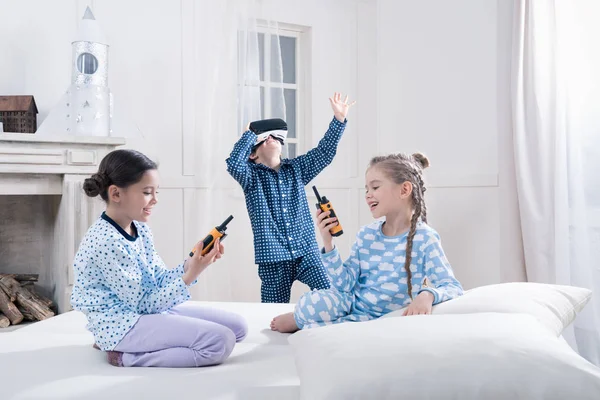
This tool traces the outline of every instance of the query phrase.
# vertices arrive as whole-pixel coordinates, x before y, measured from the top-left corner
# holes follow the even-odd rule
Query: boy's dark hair
[[[405,269],[407,276],[408,295],[412,298],[412,274],[410,269],[412,254],[413,241],[416,231],[416,226],[419,219],[427,224],[427,211],[424,199],[424,194],[426,190],[422,177],[423,169],[427,168],[430,164],[428,158],[419,152],[412,155],[401,154],[392,154],[385,156],[378,156],[371,159],[369,168],[376,166],[382,169],[387,176],[397,184],[401,184],[407,181],[412,184],[412,200],[414,211],[411,221],[411,225],[406,245]]]
[[[139,151],[123,149],[119,149],[111,152],[103,158],[99,166],[98,172],[86,179],[83,184],[83,189],[88,197],[94,197],[100,195],[105,202],[108,202],[108,191],[109,186],[114,185],[121,188],[125,188],[139,182],[146,171],[157,169],[157,164]]]

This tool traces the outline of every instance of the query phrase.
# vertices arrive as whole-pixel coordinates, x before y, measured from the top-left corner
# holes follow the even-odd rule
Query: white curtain
[[[199,206],[189,215],[185,215],[186,222],[193,227],[185,232],[200,238],[211,227],[221,222],[230,214],[234,213],[235,242],[224,242],[229,254],[238,253],[250,254],[246,261],[238,264],[231,262],[234,257],[227,257],[201,275],[199,283],[194,289],[194,298],[224,301],[239,301],[255,299],[257,295],[253,289],[260,287],[253,258],[250,224],[246,214],[239,211],[244,203],[242,190],[226,171],[225,161],[246,125],[251,121],[267,118],[281,118],[285,120],[286,110],[284,96],[282,63],[278,24],[265,18],[265,11],[261,0],[204,0],[193,2],[194,22],[193,38],[195,50],[193,65],[195,69],[193,87],[193,129],[195,137],[193,174],[197,189],[187,192],[188,201]],[[236,242],[236,249],[230,246]]]
[[[597,0],[515,0],[512,82],[513,126],[518,193],[527,277],[529,281],[570,285],[588,288],[593,291],[592,300],[565,333],[566,339],[579,354],[595,364],[600,365],[600,49],[597,43],[600,32],[600,5]]]

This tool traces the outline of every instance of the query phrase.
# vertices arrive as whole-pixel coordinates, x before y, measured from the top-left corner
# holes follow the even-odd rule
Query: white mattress
[[[236,312],[246,317],[249,324],[249,335],[243,342],[237,344],[231,356],[224,364],[215,367],[183,369],[145,368],[119,368],[108,365],[104,353],[92,348],[93,337],[85,328],[85,317],[80,312],[69,312],[15,331],[0,334],[0,398],[5,400],[20,399],[186,399],[299,399],[299,380],[296,370],[292,350],[287,341],[288,335],[270,331],[269,324],[273,316],[293,310],[293,304],[229,303],[214,303],[202,302],[203,305]]]

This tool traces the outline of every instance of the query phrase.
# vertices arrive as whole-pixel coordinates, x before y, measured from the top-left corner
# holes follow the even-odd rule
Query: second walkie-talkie
[[[213,247],[215,241],[220,238],[221,241],[224,240],[227,235],[225,232],[227,228],[228,223],[234,218],[231,214],[221,225],[214,227],[206,237],[202,240],[203,244],[201,255],[204,255],[210,251]],[[195,247],[189,254],[190,257],[192,257],[196,251]]]
[[[316,186],[312,186],[313,189],[318,201],[316,205],[318,210],[319,209],[325,212],[329,211],[330,213],[329,217],[332,218],[334,217],[337,218],[337,214],[335,212],[333,207],[328,199],[324,196],[321,197],[318,192]],[[335,226],[330,229],[331,235],[335,237],[341,236],[343,234],[343,230],[340,222],[338,218],[337,223],[339,224]]]

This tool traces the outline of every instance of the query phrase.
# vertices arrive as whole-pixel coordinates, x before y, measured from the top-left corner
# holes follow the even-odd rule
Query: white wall
[[[260,300],[260,285],[253,259],[252,235],[242,193],[237,183],[224,173],[225,156],[209,165],[212,174],[224,177],[217,183],[206,178],[202,168],[212,156],[210,142],[198,143],[200,135],[192,127],[198,110],[213,109],[215,99],[232,105],[231,119],[235,119],[235,93],[228,82],[236,65],[224,65],[222,69],[223,91],[205,103],[197,102],[196,80],[208,83],[212,77],[199,75],[202,66],[192,64],[201,41],[216,41],[213,49],[225,46],[218,33],[189,37],[219,10],[222,4],[211,0],[105,0],[99,1],[67,0],[48,2],[41,0],[10,1],[0,0],[0,37],[15,40],[0,40],[0,94],[34,94],[40,111],[38,123],[42,122],[70,82],[71,42],[86,5],[90,4],[110,43],[109,64],[109,85],[115,97],[115,111],[126,115],[143,132],[144,139],[128,141],[128,146],[139,149],[159,160],[161,176],[160,203],[151,223],[159,252],[168,265],[173,266],[180,262],[196,241],[229,214],[236,216],[228,231],[226,258],[204,273],[193,294],[196,299],[227,300]],[[308,120],[304,121],[307,145],[315,145],[324,133],[332,116],[327,98],[336,90],[359,99],[359,105],[350,112],[349,125],[335,161],[314,183],[333,200],[348,233],[339,242],[346,252],[359,225],[359,206],[362,202],[362,171],[368,157],[361,149],[368,149],[376,132],[376,89],[370,80],[376,73],[375,31],[376,9],[374,2],[354,0],[306,1],[301,2],[264,0],[259,11],[265,19],[309,27],[308,89]],[[229,149],[239,133],[227,127],[219,132],[219,138]],[[294,298],[307,287],[298,284],[294,290]],[[310,203],[316,202],[309,187]],[[370,133],[358,136],[358,131]],[[211,22],[221,29],[225,26]]]
[[[379,0],[377,14],[379,151],[425,152],[433,163],[427,173],[430,190],[427,195],[430,224],[440,232],[445,249],[459,278],[466,288],[484,284],[525,279],[514,178],[510,115],[510,73],[512,2],[497,0],[412,1],[408,0]]]
[[[314,183],[333,201],[347,233],[338,244],[345,255],[358,228],[372,219],[363,200],[364,170],[369,158],[377,152],[423,150],[432,160],[427,197],[431,225],[440,231],[446,251],[465,287],[524,278],[511,161],[509,84],[510,62],[510,4],[501,0],[410,1],[400,0],[306,0],[302,2],[263,0],[262,13],[265,18],[310,27],[309,117],[306,132],[309,144],[317,144],[331,118],[327,97],[335,91],[348,93],[359,101],[350,113],[348,129],[340,145],[337,159]],[[110,41],[110,87],[115,97],[115,105],[139,127],[146,138],[128,144],[159,158],[162,178],[160,204],[152,223],[159,252],[170,266],[177,264],[201,236],[230,213],[236,217],[230,226],[226,257],[207,271],[194,291],[195,299],[254,301],[260,299],[260,285],[253,260],[252,235],[240,187],[228,176],[216,186],[198,176],[203,155],[189,149],[197,138],[190,126],[191,110],[214,106],[210,104],[196,104],[190,90],[197,78],[189,61],[195,45],[189,36],[190,24],[202,23],[189,14],[192,3],[208,18],[216,3],[209,0],[116,0],[88,1],[0,0],[0,94],[34,94],[40,111],[39,124],[70,82],[71,42],[86,5],[91,4]],[[238,132],[219,133],[227,146],[233,143]],[[221,99],[235,104],[234,93],[224,92]],[[224,160],[210,167],[223,174]],[[294,290],[294,299],[306,288],[299,284]],[[218,35],[197,40],[219,40]],[[309,190],[309,203],[315,198]]]

